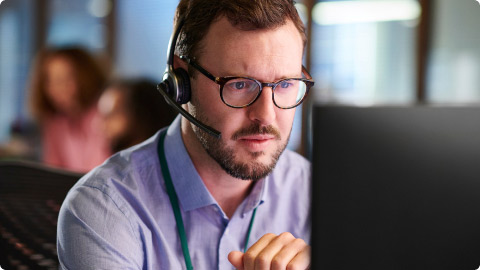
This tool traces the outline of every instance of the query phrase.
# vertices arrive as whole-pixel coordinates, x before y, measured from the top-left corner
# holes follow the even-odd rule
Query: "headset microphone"
[[[175,109],[187,119],[198,127],[204,130],[204,131],[218,139],[220,139],[222,134],[218,131],[204,124],[195,118],[189,113],[185,110],[177,103],[167,94],[168,90],[166,90],[167,86],[164,82],[161,83],[156,86],[158,90],[162,95],[165,99],[167,103]]]
[[[175,46],[181,29],[184,22],[184,18],[178,18],[178,23],[175,30],[170,38],[167,57],[167,65],[166,70],[163,76],[163,81],[156,86],[158,90],[166,100],[166,102],[192,123],[217,139],[221,139],[221,133],[218,131],[204,124],[198,120],[192,115],[182,108],[179,104],[186,104],[190,99],[190,79],[187,71],[181,68],[174,69],[173,64]]]

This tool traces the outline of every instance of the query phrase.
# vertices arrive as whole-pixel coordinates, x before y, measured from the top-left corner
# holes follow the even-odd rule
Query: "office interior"
[[[308,38],[304,61],[316,83],[306,102],[297,111],[289,147],[307,157],[311,157],[311,106],[321,104],[337,104],[362,107],[367,106],[439,105],[474,106],[480,102],[480,34],[480,3],[474,0],[345,0],[332,1],[298,0],[296,6],[306,26]],[[96,56],[112,77],[129,77],[142,76],[154,79],[160,82],[165,69],[168,41],[172,31],[173,16],[178,0],[144,0],[140,1],[118,0],[3,0],[0,5],[0,161],[23,160],[39,162],[40,150],[36,138],[25,139],[24,135],[31,132],[32,117],[27,105],[29,76],[35,54],[42,48],[76,44],[86,48]],[[44,262],[46,266],[37,268],[36,263],[29,263],[26,269],[53,269],[56,262]],[[62,172],[60,179],[69,179],[78,177],[76,173]],[[51,201],[48,207],[53,209],[59,206]]]
[[[480,69],[480,50],[477,45],[480,34],[475,30],[480,20],[478,2],[471,0],[450,1],[446,0],[317,1],[313,0],[297,1],[297,7],[307,27],[309,39],[305,54],[305,63],[316,82],[306,105],[299,108],[289,147],[307,156],[309,149],[307,140],[309,112],[302,108],[319,103],[334,103],[360,106],[425,103],[432,104],[460,104],[475,103],[480,100],[480,82],[477,75]],[[111,76],[135,77],[144,76],[160,81],[165,68],[167,47],[172,28],[172,20],[177,1],[144,1],[140,4],[124,0],[91,0],[73,1],[51,0],[8,0],[1,2],[0,13],[0,143],[3,149],[16,146],[15,131],[25,129],[24,124],[32,120],[27,104],[29,75],[35,54],[40,48],[76,44],[84,47],[99,57]],[[4,149],[3,157],[15,158],[15,153],[8,154]],[[29,157],[34,159],[39,153],[29,153]]]

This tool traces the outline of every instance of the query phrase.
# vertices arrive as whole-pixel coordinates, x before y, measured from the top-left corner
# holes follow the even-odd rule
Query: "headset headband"
[[[184,22],[183,16],[182,16],[178,18],[178,22],[176,26],[175,30],[172,35],[169,42],[169,45],[167,53],[167,70],[165,71],[173,71],[173,62],[176,44],[178,39],[178,37],[183,26]]]

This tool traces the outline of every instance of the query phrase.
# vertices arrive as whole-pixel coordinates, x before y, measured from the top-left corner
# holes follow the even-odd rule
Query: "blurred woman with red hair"
[[[92,56],[85,50],[75,47],[47,49],[38,54],[31,76],[31,86],[30,103],[33,115],[41,126],[43,138],[42,137],[43,161],[47,164],[75,171],[85,172],[102,163],[110,154],[106,140],[102,134],[100,117],[96,105],[105,83],[105,74]]]

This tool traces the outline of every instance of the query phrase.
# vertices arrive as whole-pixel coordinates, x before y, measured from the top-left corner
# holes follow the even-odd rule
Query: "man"
[[[174,66],[188,71],[191,89],[191,100],[182,107],[198,120],[221,132],[221,138],[217,139],[184,118],[178,117],[168,128],[140,145],[121,152],[87,175],[70,191],[60,211],[57,249],[63,269],[186,269],[277,269],[308,269],[310,261],[310,248],[306,242],[310,236],[310,164],[301,156],[285,149],[291,130],[296,106],[302,102],[312,82],[301,78],[310,76],[302,69],[302,57],[305,41],[304,29],[292,2],[288,0],[227,0],[221,1],[181,0],[177,9],[177,15],[184,23],[174,60]]]

